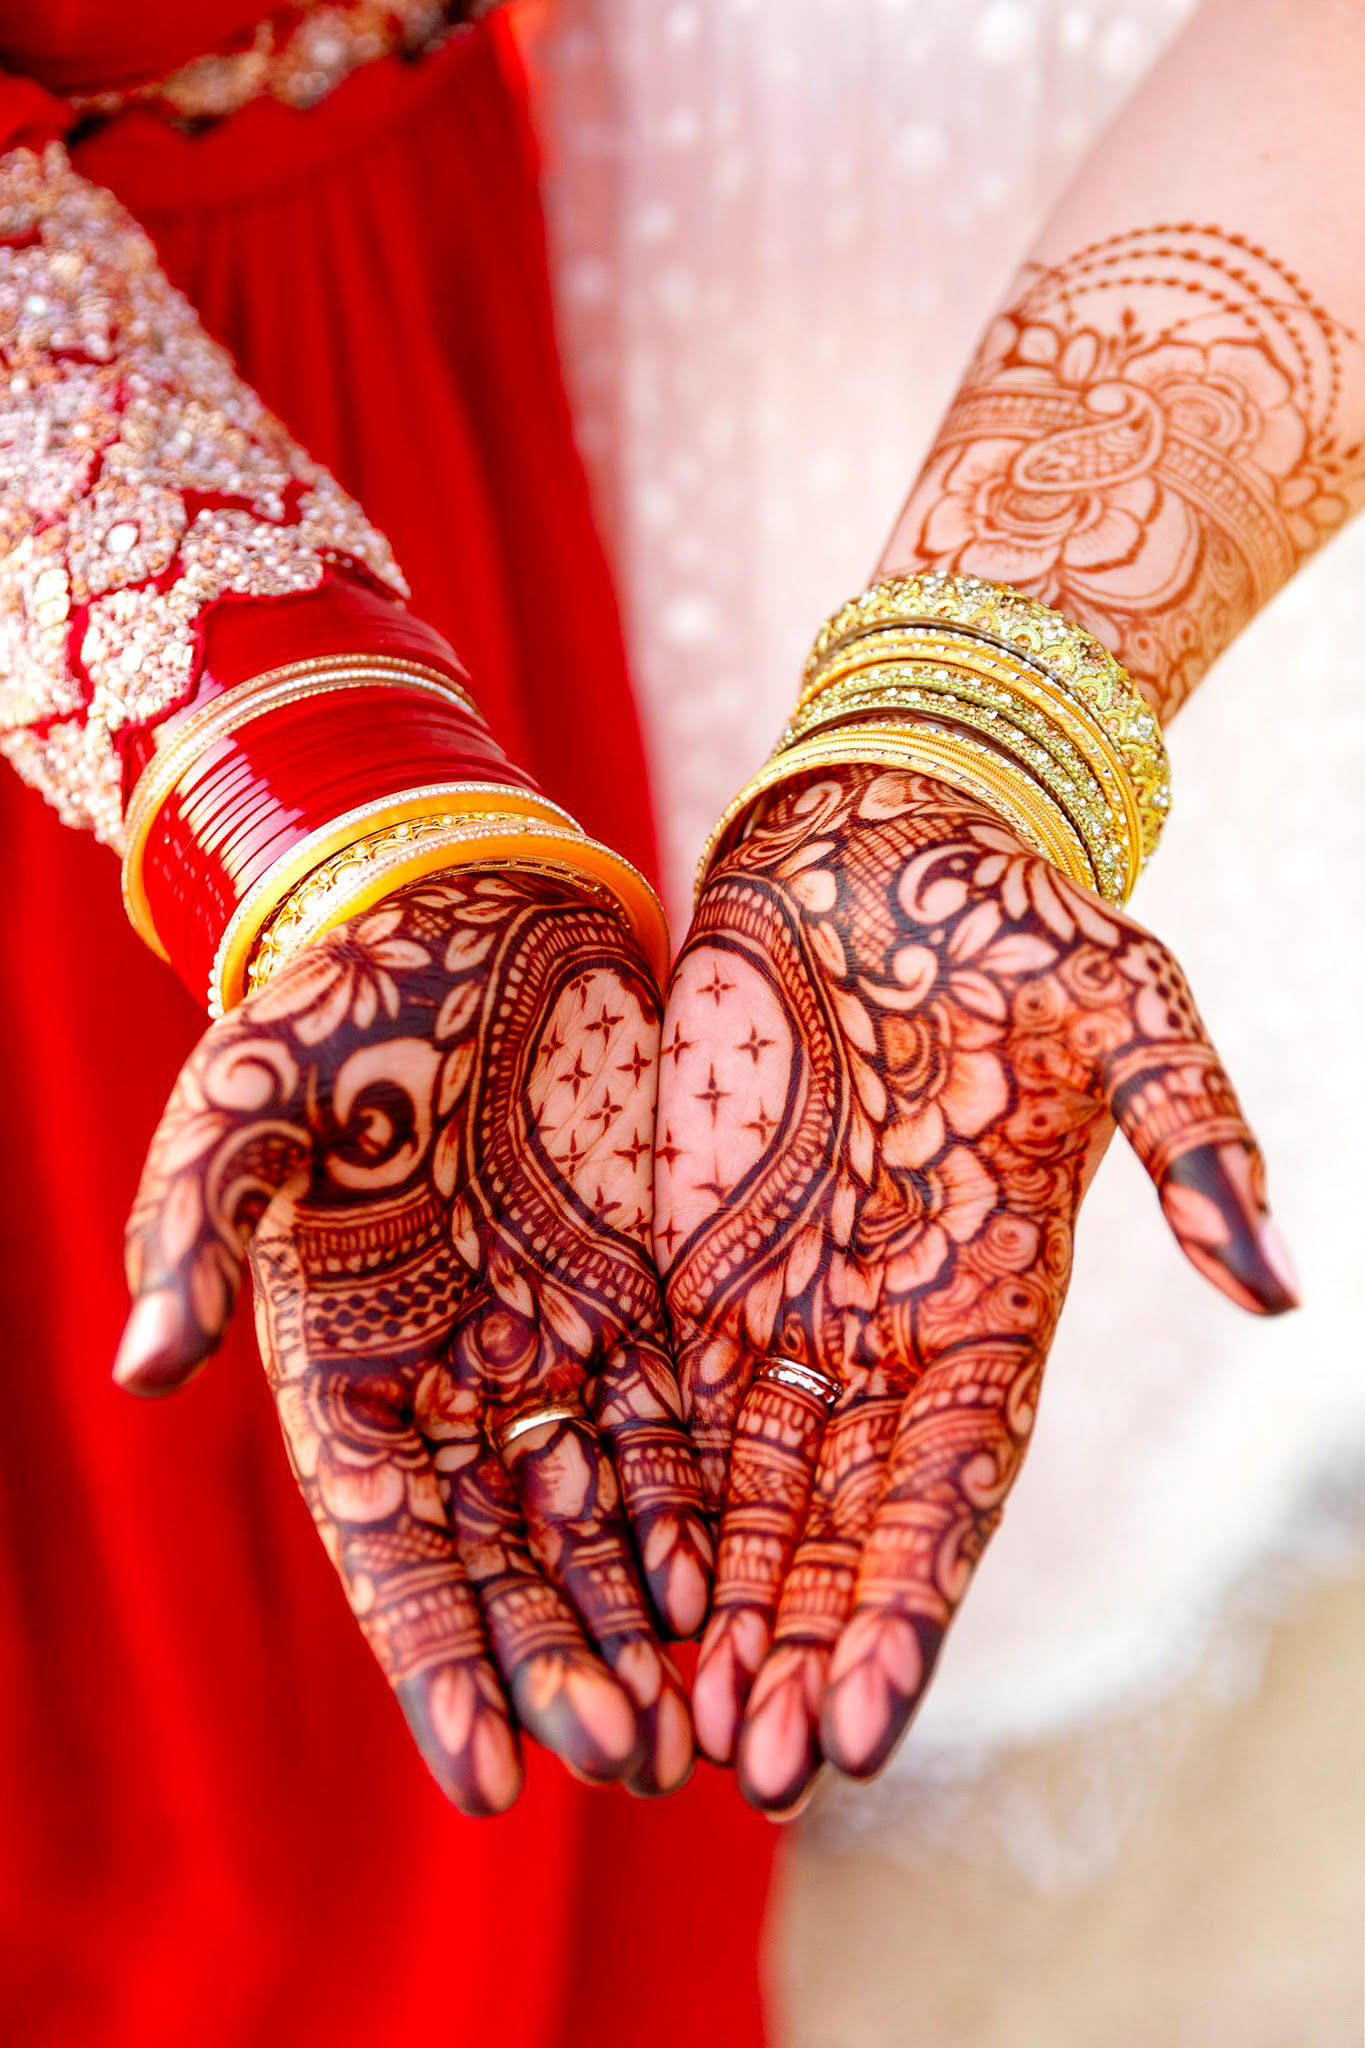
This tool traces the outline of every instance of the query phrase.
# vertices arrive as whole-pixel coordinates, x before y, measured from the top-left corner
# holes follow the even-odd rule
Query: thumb
[[[1105,1060],[1101,1078],[1112,1114],[1157,1187],[1167,1221],[1188,1258],[1216,1287],[1239,1305],[1260,1313],[1277,1314],[1299,1305],[1293,1261],[1267,1206],[1264,1160],[1228,1077],[1202,1023],[1180,968],[1169,955],[1151,948],[1160,970],[1136,1003],[1139,1037]]]
[[[312,1149],[309,1134],[297,1111],[298,1074],[286,1047],[256,1034],[244,1039],[236,1018],[213,1027],[183,1068],[152,1141],[125,1235],[125,1264],[133,1301],[112,1372],[119,1385],[143,1395],[171,1392],[186,1382],[219,1343],[232,1315],[248,1240],[273,1197],[305,1174]]]

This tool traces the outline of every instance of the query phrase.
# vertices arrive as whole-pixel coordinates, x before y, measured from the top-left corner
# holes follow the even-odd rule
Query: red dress
[[[761,2040],[757,1953],[773,1833],[705,1766],[684,1795],[655,1806],[581,1788],[540,1755],[514,1813],[493,1823],[462,1820],[429,1780],[313,1535],[289,1474],[246,1319],[203,1377],[164,1408],[134,1403],[107,1378],[124,1311],[121,1226],[161,1101],[203,1018],[124,923],[115,861],[4,772],[0,1051],[6,1083],[0,1279],[8,1356],[0,1436],[0,2033],[25,2047],[371,2048],[437,2037],[453,2046],[751,2048]],[[584,825],[648,867],[653,852],[646,788],[609,580],[592,525],[553,350],[533,152],[513,42],[496,20],[421,60],[371,62],[305,114],[263,99],[195,135],[133,110],[73,139],[76,169],[114,191],[151,233],[165,266],[265,399],[386,531],[412,585],[414,608],[459,648],[500,739]],[[44,111],[30,78],[59,94],[163,75],[197,51],[226,45],[257,10],[241,5],[0,7],[0,148]]]

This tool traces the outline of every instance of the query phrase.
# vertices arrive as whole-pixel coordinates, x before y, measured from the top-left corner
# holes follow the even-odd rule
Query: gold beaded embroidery
[[[331,564],[357,563],[398,596],[407,590],[387,543],[323,468],[311,460],[238,375],[230,355],[205,335],[190,304],[162,276],[151,242],[112,196],[79,177],[55,142],[42,153],[19,149],[0,159],[0,349],[8,371],[0,418],[0,749],[71,825],[90,827],[106,843],[122,848],[120,735],[163,718],[191,695],[198,668],[198,620],[207,607],[228,593],[265,597],[317,588]],[[192,511],[191,493],[235,502]]]
[[[157,107],[182,124],[196,126],[228,116],[258,98],[272,97],[298,109],[314,106],[362,65],[396,52],[412,57],[430,51],[451,34],[490,13],[501,0],[333,0],[331,4],[302,3],[279,9],[256,25],[249,47],[226,53],[208,53],[192,59],[162,79],[132,87],[72,96],[72,104],[86,116],[109,117],[134,104]]]
[[[537,828],[549,825],[552,836],[581,835],[581,829],[571,820],[557,826],[521,811],[485,812],[461,820],[448,810],[400,820],[354,841],[315,867],[265,923],[246,970],[246,992],[254,993],[311,938],[329,926],[335,915],[335,909],[378,864],[433,840],[452,850],[467,840],[481,841],[492,835],[531,837]]]

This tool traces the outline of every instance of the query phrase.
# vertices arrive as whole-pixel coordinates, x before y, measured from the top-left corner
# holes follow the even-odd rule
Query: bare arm
[[[1365,496],[1365,202],[1365,11],[1345,0],[1305,8],[1284,0],[1207,0],[1083,166],[1031,251],[960,385],[883,555],[879,573],[926,566],[955,569],[1025,588],[1088,626],[1114,650],[1166,716],[1178,708],[1226,644]]]
[[[1019,1472],[1070,1270],[1074,1217],[1116,1120],[1151,1172],[1172,1230],[1194,1263],[1235,1302],[1273,1314],[1294,1304],[1293,1277],[1268,1211],[1262,1160],[1178,967],[1161,943],[1024,846],[985,805],[921,774],[835,764],[779,791],[713,871],[672,984],[663,1038],[655,1224],[690,1417],[720,1524],[715,1600],[693,1695],[699,1742],[761,1807],[782,1812],[801,1800],[822,1761],[858,1777],[879,1770],[925,1692],[944,1637]],[[938,567],[1024,588],[1100,635],[1166,714],[1178,707],[1221,650],[1363,496],[1365,278],[1360,273],[1365,12],[1357,6],[1211,0],[1112,129],[1039,240],[961,384],[880,564],[882,573]]]

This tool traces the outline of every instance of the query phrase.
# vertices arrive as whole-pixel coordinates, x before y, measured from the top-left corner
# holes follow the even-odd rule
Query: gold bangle
[[[1022,708],[1007,692],[979,684],[968,671],[917,663],[863,673],[810,700],[793,718],[779,739],[779,747],[790,745],[815,732],[870,713],[907,711],[933,714],[938,703],[953,707],[943,715],[956,716],[960,708],[968,707],[984,721],[984,725],[1039,749],[1060,772],[1072,778],[1083,792],[1096,829],[1114,834],[1116,821],[1108,799],[1090,761],[1075,748],[1065,734],[1041,721],[1023,722]]]
[[[926,774],[975,798],[992,810],[1038,853],[1087,889],[1097,884],[1084,844],[1066,816],[1030,776],[1007,757],[966,734],[878,722],[824,733],[772,757],[729,804],[707,839],[698,868],[696,888],[699,895],[716,861],[727,851],[730,834],[759,796],[798,776],[834,767],[872,765]]]
[[[265,712],[311,697],[364,688],[397,687],[448,700],[453,694],[483,721],[469,693],[439,673],[396,657],[338,656],[302,661],[251,679],[168,721],[165,741],[141,772],[127,807],[122,875],[123,904],[129,920],[143,941],[164,960],[168,955],[153,922],[142,879],[142,859],[153,822],[178,781],[206,748],[224,739]]]
[[[782,747],[857,719],[908,713],[916,725],[922,717],[951,720],[1013,756],[1052,794],[1082,838],[1101,893],[1111,900],[1122,900],[1131,846],[1116,830],[1112,811],[1088,763],[1063,737],[1051,732],[1046,742],[1016,723],[1013,705],[1004,692],[985,694],[948,670],[909,666],[879,672],[858,691],[841,684],[809,701],[783,736]],[[893,682],[894,675],[908,679],[902,683]]]
[[[990,741],[964,731],[929,727],[923,724],[876,720],[865,723],[876,744],[908,748],[920,770],[957,787],[965,787],[964,773],[972,776],[972,792],[1007,822],[1019,826],[1036,850],[1088,889],[1098,885],[1086,844],[1060,800],[1035,776]],[[824,737],[855,742],[856,728],[846,734],[832,733]]]
[[[1115,740],[1092,705],[1062,686],[1023,649],[1002,647],[950,623],[927,623],[872,628],[829,656],[793,717],[792,725],[828,695],[865,686],[892,664],[947,668],[966,675],[1002,709],[1008,698],[1012,720],[1046,745],[1058,740],[1082,756],[1102,791],[1114,826],[1125,843],[1125,892],[1130,895],[1142,863],[1142,824],[1134,784]]]
[[[1096,882],[1083,845],[1068,820],[1028,774],[991,749],[964,734],[879,722],[824,735],[773,760],[752,780],[721,821],[707,857],[724,850],[728,827],[763,793],[798,775],[843,766],[875,765],[928,775],[977,799],[1018,832],[1035,851],[1089,888]]]
[[[245,949],[240,938],[230,953],[221,945],[210,976],[209,1009],[215,1017],[235,1005],[249,989],[259,987],[305,944],[369,909],[406,884],[453,869],[478,864],[531,868],[571,875],[596,893],[600,884],[624,916],[660,983],[667,977],[670,938],[662,904],[644,877],[621,855],[582,834],[578,827],[507,810],[463,817],[437,814],[377,830],[343,849],[301,885],[287,903],[276,902],[279,931],[253,924]],[[258,932],[269,953],[259,971],[252,944]]]
[[[355,845],[412,821],[437,816],[448,826],[466,816],[505,815],[542,820],[573,832],[580,829],[570,814],[540,794],[498,783],[433,783],[399,791],[344,812],[291,847],[259,879],[237,905],[222,933],[215,956],[211,989],[242,985],[246,965],[264,928],[315,870]]]
[[[258,929],[244,972],[244,994],[251,994],[266,983],[295,952],[327,928],[330,910],[339,893],[367,876],[376,859],[398,849],[413,849],[440,834],[447,837],[467,823],[459,814],[448,810],[416,813],[349,840],[299,880]],[[528,814],[491,809],[468,815],[476,818],[479,833],[519,828]],[[235,982],[237,946],[215,966],[215,981]],[[589,885],[602,901],[615,904],[610,894],[595,883]],[[579,832],[576,822],[564,815],[571,836]]]
[[[1158,717],[1121,665],[1098,640],[1057,611],[1013,589],[970,576],[925,572],[885,578],[835,612],[817,634],[803,676],[801,701],[813,692],[828,660],[868,632],[888,626],[951,624],[998,646],[1025,654],[1065,693],[1090,708],[1112,738],[1134,787],[1142,861],[1154,851],[1170,805],[1169,765]]]

